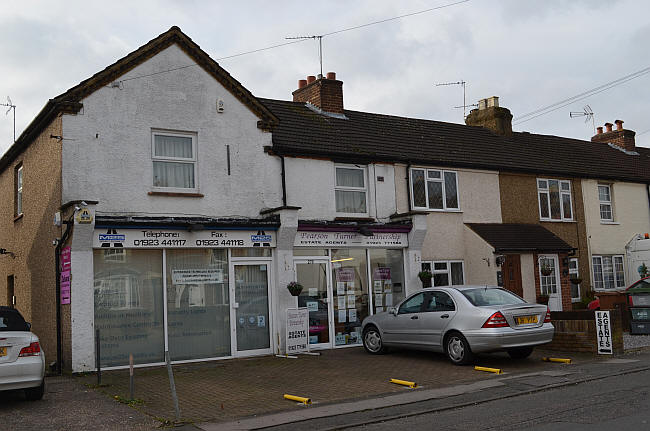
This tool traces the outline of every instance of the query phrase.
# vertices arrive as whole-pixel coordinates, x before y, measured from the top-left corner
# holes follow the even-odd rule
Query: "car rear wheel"
[[[463,335],[457,332],[454,332],[447,336],[445,346],[447,355],[451,362],[456,365],[465,365],[470,363],[473,361],[474,357],[468,342]]]
[[[34,401],[42,399],[44,392],[44,390],[45,384],[44,379],[41,384],[37,387],[26,389],[25,388],[25,393],[27,400]]]
[[[380,333],[378,329],[374,326],[368,326],[365,330],[363,334],[363,344],[365,349],[368,353],[375,354],[382,354],[386,352],[386,348],[383,344],[382,338]]]
[[[533,347],[518,347],[520,348],[515,348],[507,350],[507,352],[511,358],[516,359],[524,359],[530,356],[532,353],[534,349]]]

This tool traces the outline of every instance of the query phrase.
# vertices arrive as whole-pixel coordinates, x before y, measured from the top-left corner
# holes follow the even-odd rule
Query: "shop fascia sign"
[[[388,233],[376,232],[371,236],[364,236],[357,232],[322,232],[298,231],[295,238],[294,246],[299,247],[311,246],[316,247],[362,247],[371,248],[375,247],[380,248],[403,248],[408,246],[408,240],[407,233],[395,232]]]
[[[267,247],[276,247],[276,236],[274,231],[254,230],[212,230],[192,231],[157,229],[95,229],[93,239],[93,248],[142,248],[232,248]]]

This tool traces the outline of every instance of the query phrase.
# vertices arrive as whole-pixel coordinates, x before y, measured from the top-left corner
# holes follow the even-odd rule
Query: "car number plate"
[[[7,348],[5,347],[0,347],[0,357],[6,356],[7,354]]]
[[[518,325],[527,324],[534,324],[538,322],[538,317],[535,315],[532,315],[528,316],[521,316],[515,317],[516,322]]]

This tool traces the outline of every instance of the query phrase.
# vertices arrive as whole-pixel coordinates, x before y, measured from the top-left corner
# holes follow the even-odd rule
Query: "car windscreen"
[[[0,331],[29,331],[29,327],[23,318],[18,312],[11,310],[0,310]]]
[[[474,305],[477,306],[505,305],[526,303],[521,298],[506,290],[493,288],[477,288],[473,289],[465,289],[460,292]]]

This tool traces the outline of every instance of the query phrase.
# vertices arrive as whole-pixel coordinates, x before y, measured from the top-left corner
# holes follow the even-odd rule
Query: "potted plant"
[[[298,296],[301,292],[303,290],[303,286],[299,283],[295,281],[291,281],[287,286],[287,288],[292,296]]]
[[[536,301],[539,305],[540,304],[548,305],[549,297],[548,295],[541,294],[536,297]]]
[[[571,277],[570,278],[570,282],[576,285],[577,285],[581,284],[582,280],[579,276],[575,276],[575,275]]]
[[[425,287],[431,287],[431,280],[433,276],[433,274],[429,271],[425,270],[418,272],[418,277],[422,283],[424,288]]]
[[[549,276],[552,274],[553,270],[551,266],[547,264],[542,264],[540,267],[540,271],[543,276]]]

